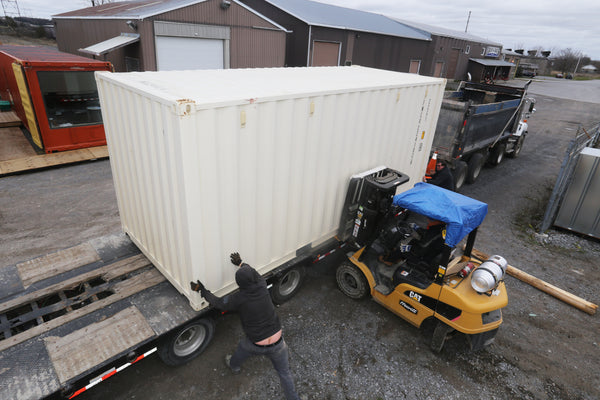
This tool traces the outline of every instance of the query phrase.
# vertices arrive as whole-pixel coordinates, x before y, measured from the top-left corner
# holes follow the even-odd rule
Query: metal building
[[[354,64],[371,67],[406,72],[421,73],[421,67],[426,57],[432,35],[382,15],[305,0],[240,0],[249,6],[280,24],[289,30],[286,49],[286,66],[332,66]]]
[[[73,11],[53,16],[59,50],[74,54],[84,55],[112,63],[116,71],[141,71],[228,68],[275,67],[284,66],[286,32],[283,27],[236,0],[158,0],[150,2],[140,0],[105,4]]]

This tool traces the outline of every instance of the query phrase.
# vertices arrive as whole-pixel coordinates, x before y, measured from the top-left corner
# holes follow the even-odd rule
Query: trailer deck
[[[0,306],[0,381],[0,398],[37,399],[51,395],[66,386],[76,390],[86,385],[92,375],[97,377],[98,371],[137,356],[159,336],[196,316],[185,297],[179,294],[123,234],[95,240],[32,260],[1,268],[0,292],[4,294]],[[136,354],[129,354],[134,349],[139,349]]]

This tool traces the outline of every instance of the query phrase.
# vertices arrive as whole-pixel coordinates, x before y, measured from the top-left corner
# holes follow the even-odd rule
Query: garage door
[[[312,66],[339,66],[340,43],[327,42],[313,41],[313,55]]]
[[[206,39],[182,37],[162,36],[156,36],[157,69],[160,71],[171,70],[198,69],[220,69],[224,68],[224,41],[219,39]]]

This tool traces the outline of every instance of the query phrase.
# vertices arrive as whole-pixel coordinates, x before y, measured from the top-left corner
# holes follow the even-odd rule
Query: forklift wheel
[[[346,261],[339,266],[336,271],[336,279],[339,289],[347,296],[354,299],[360,299],[364,298],[369,294],[370,290],[368,282],[365,276],[359,269],[350,262]]]
[[[451,333],[454,329],[440,321],[438,321],[436,325],[434,330],[433,335],[431,342],[431,348],[434,352],[439,353],[442,349],[447,338],[449,333]]]

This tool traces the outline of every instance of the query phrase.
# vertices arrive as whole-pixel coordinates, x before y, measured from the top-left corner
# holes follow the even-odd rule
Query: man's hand
[[[198,280],[195,282],[190,282],[190,286],[192,291],[199,292],[206,290],[203,284]]]
[[[230,254],[230,259],[233,264],[237,266],[239,266],[242,264],[242,260],[239,253],[237,252]]]

